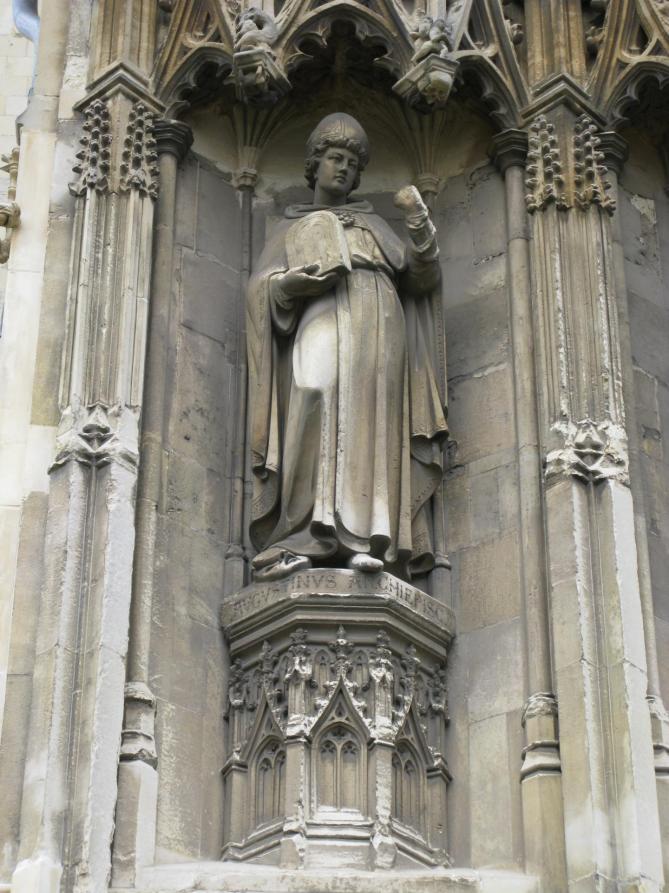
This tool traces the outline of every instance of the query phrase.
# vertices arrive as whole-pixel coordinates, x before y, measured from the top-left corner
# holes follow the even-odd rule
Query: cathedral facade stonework
[[[666,0],[262,0],[79,0],[38,4],[14,0],[15,26],[35,48],[35,67],[25,110],[14,107],[24,84],[6,77],[0,98],[16,119],[17,147],[4,156],[0,208],[1,319],[0,357],[0,890],[15,893],[214,891],[222,893],[456,893],[658,893],[669,885],[669,356],[669,6]],[[1,36],[0,57],[30,59],[26,46]]]

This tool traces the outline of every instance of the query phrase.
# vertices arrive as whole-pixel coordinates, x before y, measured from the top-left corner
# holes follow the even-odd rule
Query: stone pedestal
[[[369,575],[347,570],[315,569],[274,584],[251,584],[224,604],[221,618],[230,648],[227,760],[223,770],[226,808],[224,859],[245,860],[288,868],[328,867],[367,869],[446,865],[446,790],[450,777],[443,755],[447,708],[445,681],[447,652],[454,633],[453,612],[430,596],[387,573]]]

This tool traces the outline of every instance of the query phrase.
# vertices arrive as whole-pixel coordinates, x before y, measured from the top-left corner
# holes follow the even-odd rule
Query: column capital
[[[513,166],[524,167],[526,162],[528,147],[528,135],[526,131],[517,129],[508,129],[497,134],[493,137],[490,155],[494,163],[503,175],[508,168]]]
[[[156,147],[159,155],[168,153],[174,155],[179,162],[184,158],[193,141],[193,136],[191,128],[183,122],[172,119],[159,119],[154,126],[154,137],[156,141]]]

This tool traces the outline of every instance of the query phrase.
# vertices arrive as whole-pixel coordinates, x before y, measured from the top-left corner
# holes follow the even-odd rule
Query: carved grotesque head
[[[307,156],[305,166],[305,178],[312,189],[315,185],[319,162],[328,148],[332,147],[343,148],[355,153],[359,161],[357,177],[353,185],[353,190],[359,186],[360,176],[369,161],[369,142],[365,131],[356,119],[346,113],[335,113],[324,117],[311,134],[307,142]]]

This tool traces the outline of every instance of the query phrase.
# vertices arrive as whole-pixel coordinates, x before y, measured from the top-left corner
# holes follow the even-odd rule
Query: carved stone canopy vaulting
[[[347,51],[346,69],[355,79],[358,62],[358,74],[383,80],[409,103],[427,113],[446,102],[452,84],[456,90],[471,82],[500,128],[518,126],[531,115],[539,97],[551,97],[566,89],[584,105],[598,110],[604,124],[615,124],[624,117],[626,107],[635,99],[644,79],[653,78],[663,85],[669,76],[669,14],[665,0],[593,0],[558,4],[549,16],[555,18],[553,32],[569,31],[572,46],[568,53],[561,40],[550,41],[540,3],[511,0],[458,0],[448,3],[441,41],[429,38],[426,22],[440,21],[436,2],[420,9],[418,4],[396,0],[334,0],[324,3],[313,0],[279,0],[265,5],[260,17],[246,14],[237,0],[182,0],[174,4],[153,72],[154,87],[172,117],[201,98],[234,89],[239,99],[258,103],[278,102],[325,60],[344,24],[368,61]],[[342,56],[329,62],[341,68]]]

